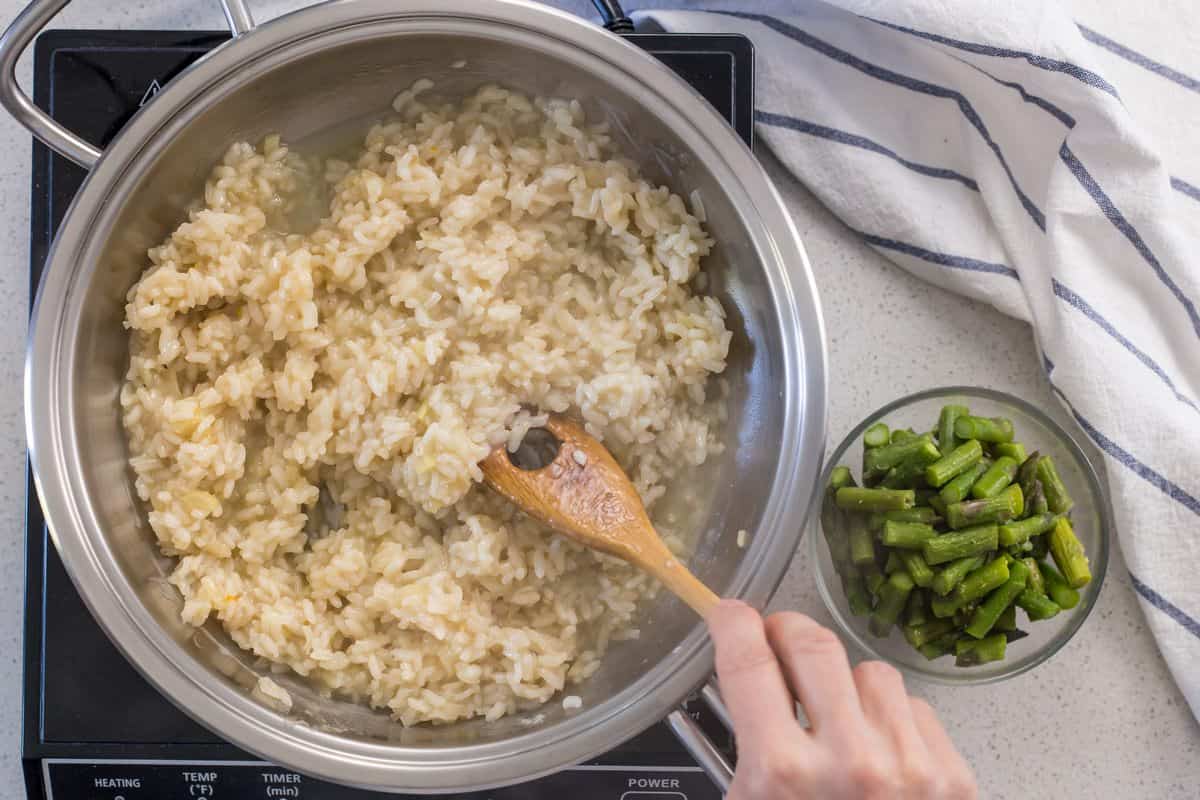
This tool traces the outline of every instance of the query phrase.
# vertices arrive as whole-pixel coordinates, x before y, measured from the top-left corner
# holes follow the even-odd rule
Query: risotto
[[[661,499],[672,479],[716,450],[721,411],[709,378],[724,369],[730,337],[720,303],[698,291],[698,266],[712,244],[681,198],[648,182],[615,153],[604,125],[589,124],[578,103],[485,87],[463,101],[435,101],[425,80],[397,97],[394,116],[370,128],[351,158],[319,161],[294,154],[276,138],[230,146],[185,222],[149,254],[149,267],[127,297],[131,361],[121,400],[136,484],[163,553],[178,559],[170,580],[184,596],[183,618],[197,627],[214,618],[241,648],[329,693],[387,710],[405,724],[499,716],[550,699],[594,672],[609,641],[637,635],[633,614],[654,583],[631,567],[548,532],[483,487],[478,463],[495,444],[514,443],[547,412],[572,413],[613,451],[670,541]],[[262,689],[286,705],[286,691],[269,679]]]

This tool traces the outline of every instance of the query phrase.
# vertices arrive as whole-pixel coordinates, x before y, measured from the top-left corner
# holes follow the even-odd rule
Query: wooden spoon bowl
[[[486,483],[529,515],[565,535],[589,547],[622,559],[653,575],[703,617],[720,599],[691,573],[668,549],[651,524],[636,489],[605,447],[571,419],[552,414],[544,427],[560,442],[553,460],[537,469],[525,469],[512,462],[505,443],[496,446],[480,464]]]

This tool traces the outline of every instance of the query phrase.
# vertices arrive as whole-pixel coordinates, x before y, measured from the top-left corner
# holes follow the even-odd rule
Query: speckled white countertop
[[[1200,729],[1172,683],[1137,606],[1119,549],[1114,551],[1098,606],[1082,630],[1059,655],[1033,672],[984,689],[913,685],[940,711],[957,743],[975,766],[986,798],[1078,797],[1117,798],[1193,798],[1200,794]],[[831,361],[829,433],[834,442],[870,411],[901,394],[952,382],[1003,388],[1041,405],[1068,427],[1073,425],[1054,400],[1038,369],[1030,328],[984,306],[961,299],[909,276],[864,246],[774,163],[769,153],[760,153],[791,207],[815,269],[825,311]],[[21,387],[27,312],[30,156],[29,135],[0,113],[0,193],[6,208],[0,221],[0,415],[0,527],[0,757],[0,797],[22,797],[19,760],[25,464]],[[1194,26],[1195,0],[1064,0],[1081,23],[1188,74],[1200,76],[1200,46]],[[221,29],[225,24],[215,1],[177,0],[78,0],[57,20],[56,27]],[[798,609],[828,621],[803,554],[794,562],[772,607]],[[1136,85],[1141,110],[1151,110],[1159,77],[1106,52],[1102,62],[1116,86]],[[1143,120],[1169,155],[1173,147],[1194,146],[1194,138],[1166,115],[1144,113]],[[257,19],[267,19],[304,3],[250,0]],[[19,0],[0,0],[0,20],[6,25],[24,4]],[[554,5],[590,15],[588,0],[558,0]],[[684,2],[627,2],[627,7],[678,6]],[[882,358],[881,341],[902,359]],[[25,57],[21,74],[27,86],[30,59]],[[778,10],[783,2],[765,0],[760,4]]]

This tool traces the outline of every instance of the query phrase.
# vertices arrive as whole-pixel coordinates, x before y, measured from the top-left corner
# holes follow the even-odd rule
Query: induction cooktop
[[[194,800],[241,800],[245,798],[348,798],[391,797],[325,783],[260,760],[215,736],[158,694],[109,642],[78,596],[46,532],[31,478],[29,482],[26,557],[23,765],[28,798],[119,800],[176,798]],[[227,33],[77,30],[45,32],[35,44],[34,101],[69,129],[103,147],[134,113],[189,64],[227,39]],[[721,796],[665,726],[660,723],[600,758],[527,784],[452,796],[482,800],[712,800]],[[633,34],[628,38],[667,64],[705,96],[749,144],[752,140],[753,50],[747,38],[731,35]],[[86,172],[37,142],[33,146],[30,289],[35,292],[52,238]],[[700,702],[692,702],[688,709],[715,740],[728,742],[728,736]]]

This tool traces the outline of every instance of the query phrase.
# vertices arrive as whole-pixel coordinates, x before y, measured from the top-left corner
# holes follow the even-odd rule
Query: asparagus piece
[[[1021,517],[1024,507],[1023,497],[1019,486],[1011,485],[993,497],[948,504],[945,515],[948,525],[956,530],[966,527],[989,523],[1000,523]],[[859,490],[841,489],[839,493],[839,499],[842,492]]]
[[[969,556],[985,554],[998,548],[998,529],[996,525],[982,525],[968,529],[940,535],[926,541],[923,547],[923,554],[927,563],[931,565],[940,564]]]
[[[959,598],[960,606],[979,599],[1003,585],[1010,579],[1010,559],[1002,556],[990,562],[968,574],[959,585],[954,594]]]
[[[889,440],[889,429],[887,425],[881,421],[871,426],[864,432],[863,437],[864,447],[870,448],[879,447],[888,444]]]
[[[969,415],[969,410],[966,406],[950,404],[943,407],[940,412],[938,426],[938,447],[944,453],[948,453],[956,448],[960,443],[955,435],[954,428],[957,418]]]
[[[964,416],[957,419],[954,426],[955,435],[961,439],[976,439],[984,442],[999,443],[1010,442],[1013,438],[1013,427],[1011,421],[1002,417],[988,418],[972,416]]]
[[[952,618],[957,629],[963,629],[969,622],[978,607],[978,603],[969,603],[959,607]]]
[[[913,507],[915,508],[873,513],[868,517],[868,527],[877,531],[882,531],[885,522],[889,520],[899,522],[922,523],[930,526],[941,519],[935,510],[929,507]]]
[[[917,438],[917,434],[909,428],[910,429],[896,429],[891,432],[890,442],[893,444],[897,444],[913,440]]]
[[[869,629],[872,634],[878,637],[886,637],[897,620],[907,601],[908,597],[914,586],[912,579],[905,572],[901,571],[891,574],[881,588],[879,602],[870,619]]]
[[[972,496],[978,499],[983,499],[995,496],[1012,482],[1017,472],[1019,465],[1017,461],[1007,456],[1001,456],[995,460],[991,466],[975,483],[971,489]]]
[[[929,505],[929,500],[938,494],[935,489],[927,488],[919,488],[914,490],[915,492],[916,505],[920,507]]]
[[[871,603],[862,576],[856,571],[842,576],[842,585],[851,613],[856,616],[863,616],[871,611]]]
[[[906,626],[920,625],[930,621],[931,617],[928,608],[928,594],[924,589],[916,588],[910,593],[905,610],[905,622]]]
[[[927,588],[932,584],[934,573],[919,550],[899,550],[898,556],[905,569],[918,587]]]
[[[1026,586],[1029,570],[1021,561],[1014,561],[1011,565],[1007,565],[1008,579],[1000,586],[991,592],[975,612],[965,630],[969,634],[977,639],[982,639],[988,635],[1002,614],[1017,598]]]
[[[884,573],[888,575],[903,569],[903,563],[900,559],[898,553],[894,551],[889,551],[884,566]]]
[[[1037,463],[1040,457],[1038,451],[1035,451],[1022,460],[1017,472],[1016,481],[1021,487],[1023,494],[1026,498],[1032,498],[1034,491],[1034,484],[1036,480],[1036,475]]]
[[[873,560],[871,563],[861,568],[860,571],[863,577],[864,585],[872,597],[877,597],[886,577]]]
[[[936,495],[929,498],[928,501],[929,507],[933,508],[935,512],[939,515],[939,520],[944,522],[944,516],[946,507],[946,503],[942,497]]]
[[[945,484],[940,491],[939,498],[947,504],[959,502],[968,497],[970,490],[974,484],[990,467],[991,462],[985,459],[981,459],[961,474],[955,477]]]
[[[882,543],[888,547],[914,550],[918,550],[922,548],[925,542],[937,536],[936,532],[931,525],[915,522],[899,522],[887,519],[884,524],[882,536]]]
[[[945,484],[953,478],[965,472],[982,459],[983,453],[982,447],[978,441],[971,440],[948,452],[943,446],[942,451],[945,455],[925,468],[924,476],[929,485],[939,487]]]
[[[926,454],[918,453],[887,471],[880,483],[884,488],[912,488],[919,483],[923,483],[925,467],[931,461]]]
[[[1009,605],[1002,613],[996,622],[994,628],[999,631],[1011,632],[1017,630],[1016,625],[1016,605]]]
[[[1051,618],[1059,613],[1060,606],[1032,586],[1027,586],[1017,598],[1016,605],[1023,609],[1031,621],[1037,621]]]
[[[837,489],[854,484],[849,468],[838,465],[831,473],[828,487],[823,498],[821,510],[821,527],[835,567],[841,574],[850,560],[847,524],[844,513],[836,507],[835,496]]]
[[[1029,569],[1029,574],[1026,587],[1044,595],[1046,592],[1044,579],[1040,570],[1038,560],[1032,557],[1026,557],[1021,559],[1022,563]]]
[[[976,569],[984,563],[984,558],[981,554],[958,559],[950,563],[934,576],[931,587],[937,595],[946,596],[958,585],[967,574]]]
[[[909,625],[904,628],[904,637],[913,648],[919,649],[924,645],[942,637],[954,630],[954,623],[948,619],[936,619],[919,625]]]
[[[1048,513],[1029,517],[1018,521],[1011,521],[999,526],[999,545],[1003,547],[1022,544],[1034,536],[1044,533],[1053,528],[1058,517],[1054,514]]]
[[[1030,539],[1031,548],[1029,552],[1030,556],[1040,561],[1044,559],[1048,554],[1049,550],[1046,534],[1035,536]]]
[[[854,487],[847,486],[836,490],[836,501],[838,508],[849,511],[883,511],[912,508],[915,503],[915,493],[911,490],[904,490]]]
[[[1002,660],[1005,655],[1007,640],[1005,633],[997,633],[982,639],[972,639],[968,638],[960,639],[955,643],[956,666],[963,667],[977,666],[986,663]]]
[[[1091,579],[1090,566],[1082,545],[1074,532],[1069,520],[1065,517],[1058,517],[1054,527],[1047,535],[1050,552],[1057,566],[1071,588],[1078,589],[1088,584]]]
[[[944,656],[953,652],[957,641],[961,638],[961,635],[956,629],[918,648],[920,653],[928,660],[932,660]]]
[[[867,527],[865,519],[861,515],[853,514],[849,517],[848,527],[849,531],[848,538],[848,544],[850,559],[853,565],[861,568],[869,564],[873,564],[875,560],[875,544],[873,536]]]
[[[1051,457],[1045,456],[1039,459],[1037,466],[1037,478],[1041,481],[1047,502],[1051,511],[1060,514],[1066,514],[1073,506],[1073,501],[1061,479]]]
[[[928,433],[914,438],[872,449],[866,453],[865,460],[866,469],[872,473],[883,474],[893,467],[914,456],[921,454],[930,461],[938,459],[941,454],[933,443],[932,438]]]
[[[956,592],[946,596],[936,596],[931,599],[930,607],[935,618],[942,618],[953,617],[962,606],[963,602]]]
[[[1010,457],[1019,463],[1025,461],[1027,457],[1026,451],[1024,445],[1018,442],[1006,442],[993,445],[993,452],[998,456],[1005,456]]]
[[[1045,585],[1047,595],[1058,605],[1064,609],[1073,609],[1078,603],[1080,598],[1078,593],[1056,569],[1048,563],[1042,562],[1039,566]]]

